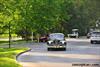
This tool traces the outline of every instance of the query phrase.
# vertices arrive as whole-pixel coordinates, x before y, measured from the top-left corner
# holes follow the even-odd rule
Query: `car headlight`
[[[68,44],[64,41],[63,41],[60,43],[65,45]]]
[[[65,45],[68,43],[64,42],[64,46]]]
[[[47,44],[49,45],[53,43],[52,41],[48,41]]]

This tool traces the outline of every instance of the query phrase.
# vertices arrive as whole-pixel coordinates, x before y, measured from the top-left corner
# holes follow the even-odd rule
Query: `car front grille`
[[[54,40],[52,44],[59,45],[57,44],[61,44],[60,40]]]

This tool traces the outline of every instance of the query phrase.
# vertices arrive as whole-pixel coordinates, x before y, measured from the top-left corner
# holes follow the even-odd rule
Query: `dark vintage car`
[[[39,38],[39,41],[42,42],[47,42],[48,41],[48,37],[47,36],[43,36]]]
[[[64,34],[62,33],[53,33],[49,35],[49,41],[47,43],[47,50],[49,51],[54,48],[60,48],[64,50],[66,50],[66,45],[67,43],[64,38]]]

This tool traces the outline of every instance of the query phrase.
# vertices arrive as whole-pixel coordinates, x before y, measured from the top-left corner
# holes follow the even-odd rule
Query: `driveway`
[[[26,46],[26,47],[30,47],[32,50],[28,52],[21,54],[17,59],[18,62],[24,67],[100,67],[100,44],[90,44],[88,39],[66,39],[67,43],[68,41],[66,48],[68,49],[65,51],[47,51],[47,48],[45,43],[41,43],[39,44],[35,43],[34,45],[31,43]]]

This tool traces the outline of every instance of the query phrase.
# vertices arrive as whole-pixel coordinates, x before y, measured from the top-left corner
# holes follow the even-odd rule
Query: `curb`
[[[31,51],[30,47],[29,49],[16,55],[15,59],[17,60],[18,56],[20,56],[20,55],[29,51]]]

